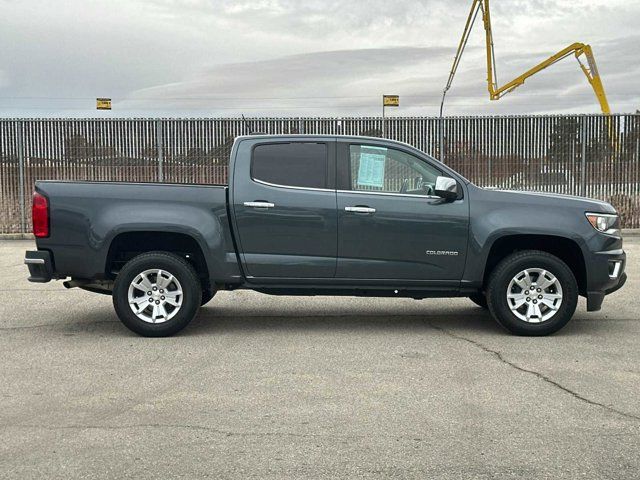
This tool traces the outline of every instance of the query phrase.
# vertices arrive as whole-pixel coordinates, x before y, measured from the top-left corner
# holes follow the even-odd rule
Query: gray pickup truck
[[[490,313],[507,330],[520,335],[545,335],[561,329],[573,316],[579,295],[587,297],[587,311],[599,310],[605,296],[625,284],[625,258],[616,210],[606,202],[576,197],[483,189],[476,186],[442,163],[406,144],[377,138],[334,136],[277,136],[255,135],[236,138],[230,157],[228,185],[199,185],[44,181],[36,182],[33,205],[33,227],[38,250],[25,252],[31,282],[65,279],[65,286],[112,295],[115,311],[125,326],[144,336],[167,336],[182,330],[218,290],[250,289],[272,295],[337,295],[423,298],[434,297],[467,297]]]

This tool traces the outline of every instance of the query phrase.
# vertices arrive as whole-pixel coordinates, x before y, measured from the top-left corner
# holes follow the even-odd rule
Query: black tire
[[[569,267],[560,259],[546,252],[533,250],[528,250],[511,254],[500,262],[492,272],[489,279],[487,293],[487,299],[490,312],[497,322],[513,334],[529,336],[539,336],[551,334],[565,326],[572,317],[576,308],[578,296],[578,286],[574,275]],[[548,319],[538,323],[531,323],[517,317],[510,309],[507,299],[507,291],[511,281],[519,273],[526,269],[544,269],[556,277],[562,290],[562,300],[554,315]]]
[[[217,290],[203,289],[202,291],[201,304],[199,305],[203,306],[213,299],[217,292]]]
[[[158,251],[141,254],[128,261],[116,277],[112,295],[114,307],[119,318],[125,326],[137,334],[148,337],[161,337],[170,336],[185,328],[194,317],[200,305],[202,298],[202,288],[194,268],[186,261],[180,257],[171,253]],[[128,298],[129,286],[140,273],[153,269],[161,269],[171,273],[178,281],[182,288],[182,302],[178,311],[172,318],[161,323],[149,323],[139,318],[131,309]]]
[[[488,305],[486,297],[482,292],[478,292],[471,295],[469,297],[470,300],[480,307],[486,310],[488,309]]]

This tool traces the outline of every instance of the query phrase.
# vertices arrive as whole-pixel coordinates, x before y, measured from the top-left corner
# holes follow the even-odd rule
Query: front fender
[[[471,210],[468,248],[469,252],[463,280],[466,285],[477,288],[482,285],[488,258],[492,248],[496,241],[507,236],[517,235],[555,237],[570,240],[579,247],[583,258],[587,259],[592,248],[590,240],[596,233],[584,216],[585,208],[580,202],[561,199],[552,199],[514,193],[487,191],[474,186],[469,188]]]
[[[497,241],[506,237],[519,236],[529,236],[534,237],[539,236],[552,237],[569,240],[575,242],[580,249],[583,258],[588,258],[589,249],[584,239],[577,235],[572,234],[568,232],[555,229],[541,229],[522,227],[510,227],[496,230],[485,236],[470,234],[469,245],[470,259],[466,266],[463,281],[465,285],[478,288],[482,285],[489,257],[491,250]]]

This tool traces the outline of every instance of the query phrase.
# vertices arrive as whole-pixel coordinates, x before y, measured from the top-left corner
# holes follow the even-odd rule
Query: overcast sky
[[[319,116],[380,115],[382,94],[400,94],[401,107],[389,110],[390,115],[435,115],[471,0],[375,0],[371,1],[323,0],[246,0],[234,1],[190,0],[0,0],[0,116],[137,116]],[[640,0],[492,0],[492,19],[499,81],[505,82],[572,42],[591,43],[613,112],[633,112],[640,108]],[[556,64],[499,101],[488,101],[482,26],[478,21],[445,106],[446,115],[600,112],[595,96],[573,57]],[[95,111],[95,97],[112,97],[112,112]]]

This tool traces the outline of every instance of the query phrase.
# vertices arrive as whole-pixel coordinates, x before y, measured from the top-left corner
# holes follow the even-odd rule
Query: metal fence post
[[[440,116],[442,117],[439,117],[440,121],[439,122],[439,160],[443,163],[445,163],[444,144],[444,117]]]
[[[16,146],[18,155],[19,171],[19,199],[21,219],[21,233],[26,234],[26,222],[25,199],[24,185],[25,181],[24,162],[24,153],[23,130],[23,122],[21,119],[18,123],[17,132],[17,144]]]
[[[158,182],[164,182],[163,163],[164,158],[163,151],[163,121],[160,119],[156,119],[156,141],[158,165]]]
[[[583,115],[580,120],[580,128],[581,150],[581,177],[580,192],[580,196],[586,196],[586,117]]]

